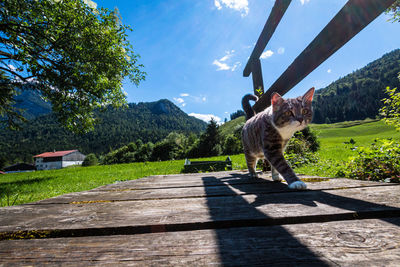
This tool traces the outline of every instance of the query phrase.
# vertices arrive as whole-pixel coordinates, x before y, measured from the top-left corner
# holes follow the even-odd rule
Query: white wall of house
[[[35,161],[35,165],[38,171],[39,170],[46,170],[59,169],[74,165],[82,165],[83,161],[60,161],[44,162],[42,158],[37,158]]]
[[[62,164],[62,168],[74,165],[82,165],[83,161],[63,161]]]

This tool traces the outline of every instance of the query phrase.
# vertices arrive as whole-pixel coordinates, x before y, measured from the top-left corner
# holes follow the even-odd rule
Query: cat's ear
[[[284,101],[282,97],[281,97],[279,93],[275,92],[271,95],[271,104],[274,110]]]
[[[303,103],[306,104],[311,104],[315,90],[315,88],[313,87],[307,91],[303,96],[302,99],[303,99]]]

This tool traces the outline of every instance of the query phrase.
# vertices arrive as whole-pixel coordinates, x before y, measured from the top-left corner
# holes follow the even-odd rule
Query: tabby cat
[[[244,126],[242,132],[242,139],[246,161],[250,175],[255,178],[259,178],[255,170],[258,159],[266,159],[271,165],[272,175],[273,181],[280,181],[282,176],[286,181],[290,189],[306,189],[306,184],[299,179],[284,158],[283,153],[286,146],[289,140],[295,132],[304,129],[312,119],[312,101],[314,93],[314,86],[302,96],[290,99],[284,99],[276,92],[271,95],[271,106],[256,115],[249,102],[251,100],[256,101],[259,99],[254,95],[245,95],[242,100],[242,105],[247,117],[247,121]]]

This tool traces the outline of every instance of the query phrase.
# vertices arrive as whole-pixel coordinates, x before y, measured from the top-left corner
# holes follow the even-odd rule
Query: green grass
[[[87,190],[104,185],[119,181],[136,179],[152,175],[159,175],[179,173],[183,167],[184,160],[178,160],[176,161],[137,163],[129,164],[107,165],[88,167],[73,167],[57,170],[40,171],[24,173],[18,173],[8,174],[0,176],[0,206],[15,205],[39,200],[67,193]]]
[[[175,160],[177,161],[155,162],[109,165],[88,167],[73,167],[57,170],[0,175],[0,206],[16,205],[35,201],[67,193],[88,190],[104,185],[120,181],[136,179],[152,175],[176,174],[182,172],[184,160]],[[318,133],[322,148],[317,152],[319,159],[318,163],[295,169],[296,173],[329,177],[336,177],[336,169],[355,154],[344,142],[348,142],[351,138],[356,141],[356,146],[368,146],[377,138],[393,138],[400,141],[400,132],[396,132],[394,128],[386,125],[382,121],[366,120],[367,121],[346,122],[327,125],[310,125]],[[231,156],[234,169],[247,169],[243,154]],[[227,156],[220,156],[201,160],[225,160]],[[235,125],[231,123],[230,128],[234,129]]]
[[[357,153],[350,149],[352,145],[344,144],[352,139],[356,142],[353,146],[369,146],[377,138],[392,138],[396,140],[400,140],[400,132],[398,132],[391,126],[386,125],[382,121],[372,120],[363,121],[345,122],[327,125],[326,124],[316,125],[311,125],[312,129],[317,131],[321,145],[321,149],[316,153],[319,159],[318,163],[306,166],[296,169],[296,172],[305,174],[332,177],[336,177],[336,170],[347,161]]]

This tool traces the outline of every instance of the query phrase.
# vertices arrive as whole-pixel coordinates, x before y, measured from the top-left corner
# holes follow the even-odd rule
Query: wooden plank
[[[378,187],[342,189],[327,191],[284,192],[267,194],[256,194],[215,197],[211,196],[196,198],[177,199],[100,202],[76,204],[44,204],[13,206],[0,209],[0,232],[10,232],[20,230],[81,229],[88,231],[87,229],[111,228],[122,227],[131,227],[128,229],[122,228],[115,231],[147,232],[153,229],[182,230],[201,229],[209,227],[224,227],[223,222],[231,222],[239,226],[255,220],[254,224],[268,225],[280,223],[291,223],[349,219],[358,216],[362,218],[370,218],[374,216],[382,217],[400,214],[400,186],[382,186]],[[215,183],[215,177],[203,177],[204,184]],[[241,185],[232,185],[241,191]],[[233,190],[226,186],[226,191]]]
[[[254,93],[257,97],[261,97],[264,93],[264,87],[262,73],[261,63],[259,59],[254,59],[252,62],[252,77]]]
[[[149,189],[174,188],[204,186],[220,186],[226,184],[237,184],[260,183],[264,183],[267,181],[271,181],[271,172],[267,172],[259,175],[264,179],[254,179],[249,176],[247,170],[243,171],[235,170],[236,171],[214,172],[206,173],[184,174],[166,175],[152,176],[135,180],[123,181],[93,189],[93,191],[135,189]],[[325,183],[327,189],[337,183],[346,183],[350,186],[373,186],[386,185],[383,183],[357,180],[335,178],[328,181],[330,181],[329,185]],[[310,178],[321,179],[319,178],[326,179],[322,177],[302,175],[298,176],[308,182]],[[210,182],[204,185],[203,177],[212,177],[216,178],[214,182]]]
[[[283,192],[291,192],[285,184],[273,182],[269,172],[263,179],[251,179],[246,175],[230,173],[227,178],[221,179],[219,183],[210,184],[205,187],[203,181],[199,179],[188,184],[181,180],[180,186],[174,183],[170,184],[167,178],[158,177],[164,181],[166,185],[154,187],[144,181],[148,178],[144,178],[140,186],[137,186],[134,181],[123,182],[88,191],[67,194],[60,196],[36,202],[31,204],[68,204],[72,203],[77,204],[83,204],[98,201],[122,201],[176,199],[207,197],[208,196],[231,196],[257,194],[267,194]],[[317,178],[308,176],[300,176],[308,185],[309,190],[330,190],[374,186],[392,186],[389,184],[374,182],[344,179]],[[150,180],[155,181],[155,179]]]
[[[255,60],[258,60],[276,29],[276,28],[292,0],[276,0],[275,3],[259,37],[250,57],[245,67],[243,72],[243,76],[248,77],[254,69],[252,65]]]
[[[389,7],[395,0],[349,0],[344,6],[319,34],[303,51],[286,70],[274,83],[253,107],[256,112],[260,112],[269,106],[272,93],[277,92],[282,95],[286,93],[346,43]]]
[[[310,266],[396,266],[400,261],[400,218],[384,221],[376,220],[342,221],[337,222],[304,224],[264,227],[251,227],[183,232],[159,233],[136,235],[44,239],[30,240],[10,240],[0,241],[0,266],[32,265],[75,266],[92,266],[96,265],[107,266],[133,265],[148,266],[164,265],[169,266],[208,266],[212,265],[223,266],[296,266],[301,265]]]

